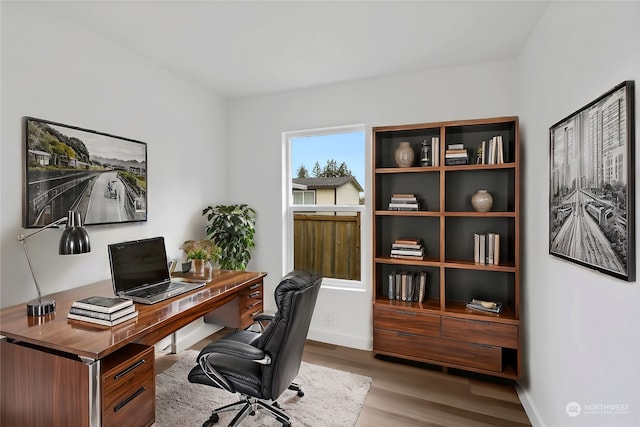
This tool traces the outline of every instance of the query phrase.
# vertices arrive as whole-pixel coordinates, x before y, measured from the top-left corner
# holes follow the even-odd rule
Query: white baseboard
[[[308,339],[341,346],[363,350],[372,350],[372,343],[370,339],[366,339],[360,336],[349,335],[337,333],[335,330],[315,329],[309,329],[307,337]]]
[[[528,417],[533,427],[543,426],[542,418],[539,413],[535,405],[530,398],[530,396],[527,391],[520,386],[520,384],[516,383],[515,387],[517,394]]]

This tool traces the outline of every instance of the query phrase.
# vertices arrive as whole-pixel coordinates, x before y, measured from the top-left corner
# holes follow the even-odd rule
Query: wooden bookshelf
[[[373,303],[374,353],[440,365],[444,368],[462,369],[517,380],[522,370],[521,364],[520,285],[519,281],[520,249],[520,174],[518,118],[514,116],[482,119],[405,125],[373,127],[373,192],[374,198],[373,221]],[[477,147],[494,136],[502,138],[504,163],[445,166],[445,154],[449,144],[463,144],[469,155],[469,163],[475,163]],[[427,271],[427,288],[423,302],[390,300],[388,296],[388,280],[390,273]],[[500,261],[498,265],[474,263],[474,233],[500,233]],[[391,244],[398,238],[419,238],[426,250],[424,259],[397,259],[390,256]],[[420,211],[392,211],[387,208],[391,196],[398,193],[413,194],[420,200]],[[439,166],[420,166],[420,148],[423,140],[431,141],[433,137],[439,138]],[[395,167],[394,152],[401,141],[409,141],[415,153],[414,165],[410,167]],[[498,314],[468,310],[464,304],[473,298],[502,302],[504,309]],[[480,189],[486,189],[492,194],[494,202],[490,212],[475,212],[471,205],[471,195]]]

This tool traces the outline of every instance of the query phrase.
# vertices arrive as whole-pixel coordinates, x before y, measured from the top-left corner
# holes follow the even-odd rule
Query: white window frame
[[[367,177],[370,175],[369,164],[370,153],[367,135],[364,124],[359,124],[298,131],[283,132],[282,136],[283,150],[283,219],[284,223],[283,232],[283,274],[292,270],[294,265],[293,240],[293,217],[295,212],[359,212],[361,220],[360,231],[361,246],[360,251],[360,280],[349,280],[333,278],[324,278],[322,284],[323,288],[353,291],[365,291],[369,278],[371,267],[370,258],[370,217],[371,213],[369,205],[370,195],[369,185]],[[363,132],[365,140],[364,162],[365,166],[365,180],[363,184],[365,189],[364,204],[360,205],[294,205],[292,181],[294,172],[291,160],[291,139],[307,136],[327,135],[352,132]]]

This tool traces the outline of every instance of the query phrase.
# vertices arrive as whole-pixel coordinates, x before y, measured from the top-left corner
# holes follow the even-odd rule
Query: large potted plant
[[[245,204],[209,206],[202,211],[202,215],[206,217],[209,222],[206,228],[207,235],[221,250],[219,262],[221,269],[232,270],[245,270],[251,258],[251,251],[255,246],[254,240],[255,230],[255,210]]]

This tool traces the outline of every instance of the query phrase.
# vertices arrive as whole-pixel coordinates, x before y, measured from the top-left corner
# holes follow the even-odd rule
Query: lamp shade
[[[59,255],[65,255],[80,254],[90,252],[90,242],[88,234],[84,227],[82,227],[80,213],[73,211],[68,211],[67,224],[62,234],[59,244]]]

